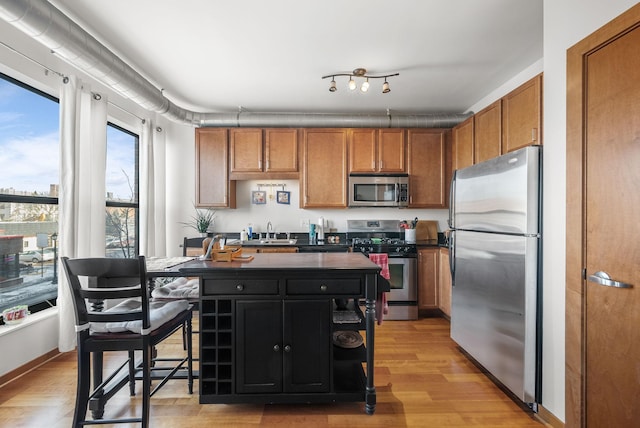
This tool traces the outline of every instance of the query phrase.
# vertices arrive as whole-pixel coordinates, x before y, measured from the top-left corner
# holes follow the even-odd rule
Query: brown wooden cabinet
[[[286,178],[294,179],[298,178],[298,129],[274,128],[261,129],[247,128],[229,129],[230,160],[230,178],[235,179]]]
[[[303,171],[300,192],[301,196],[300,200],[301,208],[347,208],[347,129],[303,129]]]
[[[349,173],[402,173],[406,172],[405,153],[405,131],[402,129],[351,129],[349,132]]]
[[[542,73],[519,87],[507,95],[502,98],[502,153],[507,153],[532,144],[542,144]]]
[[[235,181],[230,181],[228,173],[229,158],[228,153],[227,129],[218,128],[200,128],[195,130],[196,150],[196,199],[195,203],[197,207],[236,208],[235,189]]]
[[[452,282],[449,261],[449,253],[448,248],[439,248],[439,254],[438,291],[438,307],[447,317],[451,318],[451,304]]]
[[[470,117],[463,122],[454,127],[452,131],[453,143],[453,153],[452,166],[453,170],[461,169],[473,165],[474,161],[474,118]]]
[[[453,128],[453,170],[460,169],[473,165],[532,144],[542,144],[542,74],[540,74]]]
[[[438,308],[438,288],[439,274],[438,270],[439,254],[439,249],[435,247],[433,248],[422,248],[418,249],[418,305],[419,309],[423,309],[430,310]]]
[[[262,129],[229,129],[229,143],[231,156],[230,169],[230,173],[241,172],[263,172],[263,144]]]
[[[450,134],[449,130],[441,129],[411,129],[407,131],[408,139],[408,158],[409,192],[410,197],[409,208],[446,208],[448,205],[449,185],[451,177],[451,160],[449,138]]]
[[[474,163],[478,163],[500,156],[502,148],[502,100],[498,100],[481,111],[475,114],[474,119],[474,127],[473,131],[474,137]]]

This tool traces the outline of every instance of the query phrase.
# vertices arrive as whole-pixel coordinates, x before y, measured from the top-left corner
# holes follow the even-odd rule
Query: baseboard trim
[[[58,349],[54,349],[27,363],[1,376],[0,377],[0,387],[2,387],[6,384],[24,375],[38,367],[48,361],[56,357],[61,354]]]
[[[541,419],[548,425],[554,428],[565,428],[565,424],[549,411],[542,406],[538,404],[538,411],[537,416]]]

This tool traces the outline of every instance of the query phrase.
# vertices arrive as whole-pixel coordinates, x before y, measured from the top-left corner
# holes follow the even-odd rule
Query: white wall
[[[216,209],[214,228],[215,232],[238,233],[251,222],[254,232],[266,232],[267,222],[271,222],[276,232],[305,232],[309,229],[301,224],[302,220],[309,220],[313,223],[317,223],[320,216],[324,217],[329,227],[341,233],[347,232],[347,219],[365,219],[374,218],[381,219],[410,220],[416,217],[422,220],[438,220],[440,232],[446,230],[448,213],[446,209],[432,210],[420,209],[368,208],[346,209],[326,209],[304,210],[299,208],[299,199],[300,193],[298,180],[253,180],[249,181],[238,181],[236,191],[237,209]],[[168,255],[180,255],[182,251],[180,247],[184,236],[193,237],[199,235],[196,231],[180,224],[193,215],[194,183],[188,189],[175,183],[170,190],[167,220]],[[291,192],[290,205],[278,204],[275,200],[275,192],[283,188],[258,187],[264,183],[285,184],[285,190]],[[254,189],[267,191],[268,201],[263,205],[255,205],[251,203],[251,193]],[[187,183],[194,181],[191,167],[187,178],[182,168],[176,171],[167,171],[167,176],[183,177]],[[184,156],[185,163],[193,163],[193,150],[177,150],[172,156]],[[269,191],[273,189],[274,200],[269,200]]]

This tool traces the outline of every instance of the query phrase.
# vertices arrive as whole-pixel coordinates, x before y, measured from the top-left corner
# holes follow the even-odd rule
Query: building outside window
[[[57,261],[58,227],[59,141],[59,104],[56,98],[0,73],[0,176],[0,311],[19,305],[26,305],[31,313],[56,305],[57,295],[58,265]],[[138,136],[113,124],[107,124],[106,233],[105,252],[108,257],[135,257],[138,253],[137,239],[139,214],[138,197]]]

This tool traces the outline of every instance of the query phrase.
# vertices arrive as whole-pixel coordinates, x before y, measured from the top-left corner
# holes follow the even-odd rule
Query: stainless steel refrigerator
[[[536,410],[541,398],[541,288],[540,284],[541,244],[541,146],[532,146],[456,171],[452,181],[449,219],[450,233],[450,259],[453,285],[452,290],[451,336],[456,343],[522,401]]]

